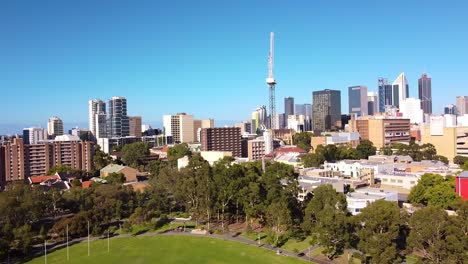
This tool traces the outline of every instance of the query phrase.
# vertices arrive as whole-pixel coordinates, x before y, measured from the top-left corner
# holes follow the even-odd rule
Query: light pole
[[[110,251],[110,242],[109,229],[108,230],[107,238],[108,242],[108,254]]]
[[[47,264],[47,244],[45,239],[44,244],[44,248],[45,256],[44,254],[45,258],[45,264]]]
[[[90,256],[90,241],[89,226],[89,221],[87,221],[88,225],[88,256]]]

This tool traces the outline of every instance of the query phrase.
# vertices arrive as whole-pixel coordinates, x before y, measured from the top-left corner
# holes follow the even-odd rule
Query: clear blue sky
[[[311,103],[311,91],[328,88],[342,90],[342,111],[347,112],[347,87],[353,85],[367,85],[370,90],[376,90],[378,76],[386,77],[391,81],[404,71],[410,81],[410,97],[417,97],[417,79],[424,70],[433,78],[434,112],[442,112],[444,105],[455,102],[455,95],[468,94],[468,21],[466,1],[280,1],[62,1],[40,1],[6,0],[0,2],[0,124],[7,133],[5,126],[45,125],[49,116],[58,115],[68,124],[87,125],[87,101],[93,98],[107,99],[113,96],[125,96],[128,100],[128,115],[142,115],[144,123],[159,124],[164,113],[189,112],[200,118],[214,118],[218,120],[246,120],[257,105],[268,104],[268,91],[265,82],[270,31],[274,31],[276,38],[275,76],[277,80],[277,110],[283,112],[283,97],[294,96],[296,103]]]

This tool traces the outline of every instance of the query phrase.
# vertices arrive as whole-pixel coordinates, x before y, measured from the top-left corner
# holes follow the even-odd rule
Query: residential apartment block
[[[232,152],[232,156],[237,157],[241,157],[241,129],[237,127],[227,127],[223,128],[201,128],[201,151],[227,151]]]
[[[189,143],[194,142],[195,138],[194,137],[194,125],[193,116],[185,113],[179,113],[175,115],[164,115],[163,118],[164,136],[172,136],[174,143]]]
[[[92,159],[94,152],[94,144],[88,141],[82,142],[77,136],[65,135],[63,136],[58,136],[56,140],[52,141],[44,141],[38,144],[24,144],[23,139],[14,137],[13,141],[1,146],[0,157],[2,158],[1,163],[3,163],[3,172],[0,172],[0,175],[4,175],[4,182],[8,182],[20,180],[24,180],[31,176],[45,175],[49,169],[56,165],[66,165],[76,169],[84,170],[90,172],[93,168],[93,163]]]

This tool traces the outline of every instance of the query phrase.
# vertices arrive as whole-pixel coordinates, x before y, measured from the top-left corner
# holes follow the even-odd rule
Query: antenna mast
[[[268,76],[266,82],[269,87],[269,95],[270,125],[270,129],[275,129],[276,127],[276,119],[275,121],[276,116],[275,95],[275,91],[276,81],[274,78],[273,72],[274,64],[274,32],[270,32],[270,50],[268,60],[268,71],[269,69]]]

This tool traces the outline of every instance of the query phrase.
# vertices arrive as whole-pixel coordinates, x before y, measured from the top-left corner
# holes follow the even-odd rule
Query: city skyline
[[[179,112],[191,113],[201,119],[211,118],[235,122],[248,119],[249,113],[259,105],[268,105],[268,86],[263,82],[267,73],[268,39],[269,31],[275,31],[276,43],[275,74],[279,80],[276,90],[276,108],[281,109],[281,99],[290,96],[302,103],[310,103],[312,92],[325,89],[341,90],[342,94],[342,109],[348,109],[347,87],[354,85],[366,85],[369,91],[377,92],[377,78],[381,76],[393,80],[404,71],[409,81],[409,97],[418,98],[418,79],[424,71],[432,78],[433,98],[433,112],[442,114],[444,105],[455,103],[456,95],[462,95],[467,67],[464,62],[468,57],[466,49],[467,39],[455,33],[461,30],[465,20],[462,10],[465,2],[448,6],[441,4],[422,6],[415,3],[405,3],[405,12],[396,12],[394,24],[375,20],[377,10],[384,8],[391,10],[397,8],[398,3],[367,3],[364,10],[344,2],[338,11],[329,4],[287,4],[290,15],[263,23],[262,4],[239,3],[233,6],[206,4],[199,7],[189,4],[176,10],[171,4],[142,3],[129,9],[123,2],[116,2],[111,8],[115,15],[106,14],[106,4],[98,4],[88,11],[86,3],[80,3],[71,14],[67,4],[51,5],[44,2],[22,6],[17,3],[3,3],[5,15],[0,16],[0,22],[10,27],[0,29],[9,41],[0,43],[0,86],[6,99],[0,108],[1,112],[14,113],[0,117],[0,124],[20,128],[38,125],[44,127],[51,116],[60,116],[66,127],[87,125],[87,102],[93,98],[107,99],[118,94],[128,99],[129,116],[143,116],[143,123],[160,125],[164,114]],[[377,29],[390,36],[398,27],[406,41],[403,45],[378,41]],[[449,8],[452,15],[440,24],[431,20],[430,15]],[[338,41],[336,36],[329,35],[337,35],[350,40],[365,39],[360,45]],[[356,10],[363,16],[363,21],[348,20]],[[89,24],[83,22],[83,16],[88,16],[97,27],[89,30]],[[281,12],[282,4],[272,6],[274,12]],[[222,13],[228,9],[232,12],[222,17],[213,14]],[[450,47],[440,40],[451,37]],[[236,20],[243,11],[246,22]],[[422,45],[417,39],[424,35],[427,41]],[[310,16],[309,11],[321,10],[316,16]],[[194,9],[201,11],[196,15],[189,11]],[[0,134],[7,132],[0,127]],[[194,24],[187,27],[187,21]]]

